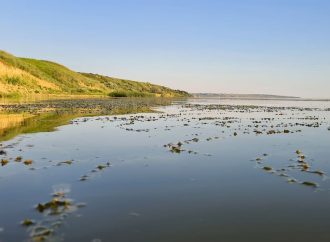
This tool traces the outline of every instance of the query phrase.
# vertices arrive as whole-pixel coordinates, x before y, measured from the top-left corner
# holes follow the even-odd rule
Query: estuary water
[[[1,143],[0,150],[0,242],[30,241],[143,242],[178,242],[187,241],[192,242],[291,241],[330,241],[330,101],[247,100],[189,99],[173,101],[170,105],[153,108],[158,112],[105,116],[79,117],[51,132],[25,132]],[[17,120],[19,126],[27,125]]]

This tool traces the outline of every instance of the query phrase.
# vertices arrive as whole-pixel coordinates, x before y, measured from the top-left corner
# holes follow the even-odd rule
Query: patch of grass
[[[143,92],[131,91],[116,91],[109,93],[109,96],[112,97],[151,97],[155,96],[154,94],[150,93]]]
[[[23,80],[19,77],[17,76],[13,76],[15,77],[8,77],[4,79],[6,80],[8,84],[16,85],[25,84],[24,80]]]
[[[153,84],[146,82],[140,82],[122,79],[105,76],[89,73],[80,73],[89,78],[95,79],[102,83],[111,90],[108,96],[117,97],[184,97],[191,96],[187,92],[178,90],[174,90],[163,86]]]

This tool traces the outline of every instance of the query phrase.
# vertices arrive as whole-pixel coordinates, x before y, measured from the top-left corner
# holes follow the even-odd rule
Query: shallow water
[[[7,164],[0,166],[0,241],[26,241],[44,238],[50,241],[224,241],[330,241],[330,209],[330,152],[329,148],[330,140],[330,102],[243,100],[194,99],[185,101],[178,101],[169,106],[157,108],[161,113],[77,118],[71,124],[59,127],[56,132],[44,132],[20,135],[11,140],[1,143],[6,154],[0,155],[0,159],[9,160]],[[65,205],[51,204],[50,209],[46,208],[54,193],[57,200],[69,202]],[[25,219],[33,220],[31,226],[23,226],[19,223]],[[35,207],[40,203],[45,210],[40,212]],[[23,164],[27,160],[32,160],[32,164]],[[36,230],[46,233],[38,236]],[[22,161],[14,161],[21,155]]]

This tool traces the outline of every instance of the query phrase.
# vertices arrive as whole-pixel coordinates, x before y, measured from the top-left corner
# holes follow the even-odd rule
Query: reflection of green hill
[[[54,131],[56,127],[60,126],[67,123],[70,120],[78,116],[74,114],[64,113],[59,113],[53,112],[51,113],[47,113],[39,114],[24,120],[20,123],[15,126],[7,128],[0,130],[0,141],[4,141],[9,140],[13,138],[18,135],[23,134],[29,133],[44,132]]]
[[[4,110],[0,114],[0,142],[9,140],[20,134],[55,131],[54,130],[59,126],[66,124],[71,120],[80,117],[95,116],[121,114],[144,112],[150,112],[153,106],[169,104],[170,100],[165,99],[153,98],[149,99],[145,98],[121,98],[122,99],[82,100],[56,100],[43,102],[20,104],[13,104],[1,105],[0,109]]]

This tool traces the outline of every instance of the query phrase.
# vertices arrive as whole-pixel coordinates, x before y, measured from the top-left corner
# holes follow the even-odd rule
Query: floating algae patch
[[[310,170],[311,166],[307,161],[306,157],[301,150],[296,150],[295,153],[297,155],[296,164],[291,164],[291,161],[295,160],[294,159],[290,159],[289,158],[288,163],[282,163],[282,166],[277,169],[273,169],[272,167],[268,166],[263,166],[262,169],[269,172],[273,172],[273,174],[277,175],[280,177],[290,177],[287,180],[288,183],[295,183],[299,181],[298,177],[291,177],[291,175],[282,172],[286,171],[285,172],[293,173],[297,176],[299,176],[299,172],[301,174],[306,173],[319,176],[325,178],[326,175],[324,171],[318,170]],[[309,181],[302,181],[304,182],[300,182],[300,184],[311,187],[319,187],[319,184],[315,182]],[[258,165],[266,163],[270,163],[270,161],[266,159],[258,158],[254,159]],[[268,157],[269,155],[264,154],[263,157]]]
[[[33,161],[34,160],[25,160],[23,163],[26,165],[32,165]]]
[[[273,170],[272,167],[266,166],[262,168],[264,169],[262,170],[268,171],[272,171]]]
[[[52,197],[49,201],[42,203],[38,203],[35,208],[39,213],[43,215],[43,219],[39,220],[35,220],[27,218],[20,222],[22,226],[27,228],[31,241],[48,241],[53,237],[58,239],[63,240],[63,238],[58,238],[59,235],[56,234],[57,229],[62,225],[64,221],[68,216],[70,214],[85,206],[85,203],[75,203],[72,199],[68,198],[68,195],[71,191],[71,186],[66,184],[61,184],[53,186],[53,190]]]
[[[318,184],[314,182],[309,181],[305,181],[301,183],[303,185],[316,188],[317,186],[318,188]]]
[[[23,156],[17,156],[15,159],[16,162],[21,162],[23,158],[21,157]]]
[[[111,163],[109,162],[105,162],[107,163],[97,165],[95,169],[93,169],[80,177],[79,180],[80,181],[86,181],[93,177],[96,173],[100,172],[107,168],[111,167]]]
[[[21,222],[21,225],[26,226],[26,227],[34,225],[36,222],[33,220],[27,218],[25,219]]]
[[[5,159],[1,159],[0,164],[1,162],[1,166],[4,166],[8,164],[9,162],[9,160]]]

